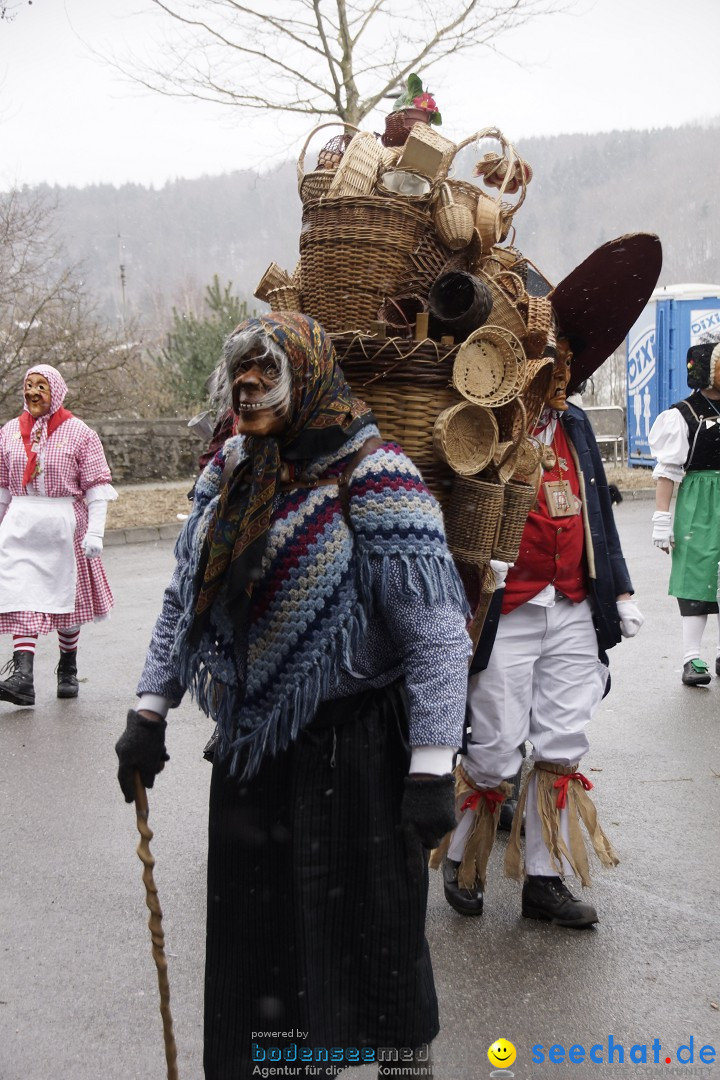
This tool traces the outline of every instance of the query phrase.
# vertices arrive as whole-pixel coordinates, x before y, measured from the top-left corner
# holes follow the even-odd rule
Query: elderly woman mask
[[[31,372],[25,380],[24,393],[25,405],[28,412],[36,419],[50,412],[52,397],[51,389],[48,377],[38,372]]]

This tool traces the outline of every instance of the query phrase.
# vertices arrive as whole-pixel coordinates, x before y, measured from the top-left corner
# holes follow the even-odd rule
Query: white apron
[[[76,521],[72,497],[54,498],[44,496],[15,496],[11,501],[0,528],[0,613],[19,611],[34,611],[55,614],[72,613],[75,609],[77,572],[74,545]]]

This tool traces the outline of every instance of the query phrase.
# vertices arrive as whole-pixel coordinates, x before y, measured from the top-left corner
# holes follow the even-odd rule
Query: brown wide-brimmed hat
[[[568,338],[573,355],[569,392],[590,377],[619,346],[648,302],[658,280],[662,264],[662,250],[658,235],[647,233],[631,233],[607,242],[597,249],[562,280],[550,295],[560,333]]]

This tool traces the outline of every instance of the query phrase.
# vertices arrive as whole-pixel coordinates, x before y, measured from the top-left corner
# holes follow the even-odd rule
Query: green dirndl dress
[[[693,470],[686,474],[678,490],[673,528],[675,544],[672,554],[672,565],[668,590],[669,594],[679,598],[714,603],[718,597],[718,565],[720,561],[720,470]]]

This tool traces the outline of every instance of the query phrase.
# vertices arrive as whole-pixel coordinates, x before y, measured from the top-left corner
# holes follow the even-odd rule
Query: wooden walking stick
[[[167,1080],[178,1080],[177,1056],[170,1005],[170,996],[166,957],[164,949],[164,932],[162,926],[162,913],[153,874],[155,860],[148,846],[154,835],[148,824],[148,803],[146,790],[138,771],[134,773],[136,818],[138,831],[141,838],[136,849],[138,855],[144,866],[143,879],[146,890],[146,902],[150,913],[148,923],[152,941],[152,954],[157,968],[160,1002],[167,1067]]]

